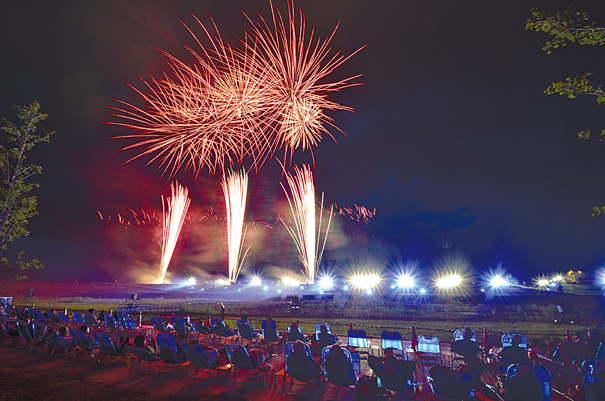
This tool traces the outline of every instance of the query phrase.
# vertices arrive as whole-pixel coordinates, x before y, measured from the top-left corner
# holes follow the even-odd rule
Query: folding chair
[[[237,381],[237,376],[241,373],[253,376],[253,381],[258,382],[258,376],[262,374],[263,380],[263,387],[266,386],[266,377],[274,371],[272,365],[267,371],[259,370],[259,367],[255,366],[246,348],[241,345],[229,345],[231,344],[225,346],[228,356],[232,366],[231,370],[231,374],[229,379],[233,382],[242,384],[251,382],[250,380],[246,381]]]
[[[417,354],[420,361],[423,365],[428,365],[441,364],[441,358],[440,341],[438,337],[428,336],[424,335],[420,335],[418,338]]]
[[[237,324],[238,336],[245,340],[249,341],[253,344],[260,343],[260,338],[254,335],[256,334],[252,326],[249,322],[244,323],[237,319]]]
[[[117,329],[115,319],[112,313],[108,312],[104,314],[105,326],[105,327],[111,329],[109,330],[116,331]]]
[[[159,351],[159,358],[167,364],[167,368],[170,368],[170,365],[175,365],[175,375],[178,375],[178,370],[179,366],[187,365],[188,361],[185,354],[179,354],[177,344],[174,335],[167,333],[159,333],[157,336],[157,343]]]
[[[151,321],[151,322],[154,328],[154,330],[160,333],[168,334],[168,332],[161,319],[162,318],[153,318],[152,316]]]
[[[61,320],[53,310],[47,310],[47,314],[50,319],[55,323],[60,323],[61,321]]]
[[[222,319],[212,319],[213,328],[214,332],[213,340],[214,342],[218,336],[219,340],[219,345],[223,337],[226,343],[228,339],[231,339],[231,344],[237,339],[237,335],[229,335],[227,329],[226,325]]]
[[[464,334],[466,330],[467,329],[461,330],[459,329],[454,332],[454,342],[459,341],[464,339]],[[477,336],[475,332],[469,329],[471,332],[471,341],[477,342]]]
[[[507,372],[504,396],[505,401],[552,401],[550,382],[551,376],[549,371],[545,367],[517,364],[513,364],[508,367]]]
[[[305,388],[311,388],[315,386],[319,386],[319,379],[313,369],[316,363],[312,355],[311,350],[308,344],[300,342],[301,345],[306,358],[304,361],[297,361],[296,364],[305,374],[297,374],[299,373],[291,374],[290,371],[290,367],[288,363],[289,358],[294,354],[294,342],[289,342],[285,344],[284,349],[285,361],[283,375],[283,391],[288,395],[298,396],[301,394],[296,394],[287,390],[287,379],[290,378],[290,385],[291,389],[295,385]],[[303,365],[303,363],[308,364],[308,370]],[[275,380],[274,386],[277,387],[277,380]]]
[[[327,382],[336,388],[336,392],[341,391],[350,392],[348,391],[353,390],[357,382],[357,376],[355,372],[352,355],[348,350],[341,348],[348,364],[345,364],[341,367],[342,371],[333,371],[327,362],[329,362],[330,352],[334,346],[324,347],[322,351],[323,367],[323,375]],[[326,394],[329,387],[326,385],[323,397],[324,399],[328,399]]]
[[[333,334],[329,325],[330,324],[324,323],[317,323],[315,326],[315,339],[317,343],[319,343],[319,339],[320,327],[325,324],[328,334],[333,335]]]
[[[399,353],[403,354],[403,346],[401,334],[399,332],[395,332],[383,331],[381,334],[381,347],[383,355],[385,350],[390,348],[401,352]]]
[[[213,371],[217,371],[217,381],[220,372],[229,372],[231,368],[230,364],[225,365],[213,364],[210,360],[204,349],[198,344],[191,344],[183,343],[182,347],[190,363],[188,370],[188,377],[193,379],[205,381],[211,379]],[[206,378],[202,379],[194,377],[191,373],[192,368],[195,368],[196,373],[200,370],[208,372],[208,376]]]
[[[263,320],[262,323],[262,336],[266,343],[272,343],[279,342],[280,339],[276,329],[276,322],[272,320],[271,323],[273,324],[269,325],[268,324],[267,320]]]
[[[370,355],[371,349],[371,344],[367,337],[365,330],[348,330],[348,350],[352,352],[356,352],[360,354],[365,354],[367,360],[367,355]]]
[[[295,342],[293,341],[299,340],[305,342],[306,340],[302,328],[299,326],[297,326],[297,330],[296,332],[292,332],[292,330],[291,326],[287,326],[287,337],[289,342]]]
[[[140,330],[138,325],[133,317],[129,315],[125,315],[124,318],[124,325],[125,329],[129,330],[136,331]]]
[[[82,351],[88,353],[91,360],[99,353],[98,344],[91,344],[87,336],[82,332],[78,330],[73,330],[73,328],[70,332],[75,342],[76,346],[74,350],[74,354],[73,358],[76,359],[79,351]]]
[[[61,322],[62,323],[66,325],[70,325],[72,322],[73,321],[62,312],[57,312],[57,316],[60,318]]]
[[[49,319],[50,318],[45,317],[43,313],[38,309],[33,309],[34,316],[34,320],[42,322],[48,321]]]
[[[601,360],[596,360],[585,360],[582,364],[582,372],[584,381],[585,389],[586,401],[602,401],[605,397],[605,361]]]
[[[16,320],[17,328],[19,333],[19,337],[13,340],[13,347],[18,347],[22,341],[25,341],[25,347],[33,347],[32,343],[33,341],[33,337],[29,327],[25,321]]]
[[[93,336],[99,347],[100,354],[97,360],[98,363],[101,363],[101,354],[105,354],[110,358],[114,357],[114,364],[117,363],[118,357],[124,357],[132,352],[128,350],[120,352],[115,346],[109,337],[104,333],[99,334],[94,332]]]
[[[90,312],[86,311],[82,313],[84,314],[83,315],[84,321],[86,325],[92,328],[98,328],[101,326],[100,325],[92,315]]]
[[[465,358],[459,355],[452,351],[450,355],[451,361],[451,367],[461,366],[465,365]],[[467,329],[459,329],[454,332],[454,343],[460,341],[464,340],[464,336]],[[475,332],[469,329],[472,334],[471,335],[470,340],[476,343],[477,341],[477,336]]]

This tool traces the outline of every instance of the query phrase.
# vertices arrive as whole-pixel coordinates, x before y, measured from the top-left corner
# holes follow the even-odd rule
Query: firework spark
[[[326,231],[324,237],[323,245],[320,247],[321,223],[323,215],[323,195],[320,209],[318,229],[316,234],[316,218],[315,195],[313,180],[313,176],[309,165],[303,165],[301,169],[295,166],[296,177],[286,173],[287,182],[290,189],[290,197],[286,188],[281,184],[287,197],[294,220],[294,228],[286,224],[285,220],[280,217],[281,221],[289,232],[295,243],[299,252],[299,257],[305,269],[309,285],[314,283],[316,269],[320,264],[328,234],[332,215],[332,210],[330,210]]]
[[[168,266],[172,257],[174,250],[190,204],[190,200],[188,197],[188,190],[177,182],[176,184],[171,184],[172,197],[164,199],[162,196],[163,216],[163,238],[161,252],[160,273],[158,283],[164,283]]]
[[[324,110],[353,110],[327,99],[327,94],[357,84],[351,82],[356,76],[332,83],[318,83],[359,50],[346,57],[337,53],[329,58],[330,42],[338,26],[323,42],[319,39],[313,44],[314,29],[305,41],[305,20],[302,11],[297,24],[293,3],[288,2],[288,25],[271,3],[273,28],[259,15],[260,23],[247,17],[251,24],[250,32],[246,33],[238,48],[232,47],[223,41],[215,24],[216,34],[212,34],[197,20],[210,44],[205,47],[191,30],[186,27],[200,47],[201,52],[184,45],[194,59],[193,63],[181,60],[160,49],[170,67],[170,73],[165,73],[161,79],[150,77],[148,82],[141,78],[148,92],[141,91],[131,86],[141,97],[146,105],[142,108],[117,99],[121,107],[109,107],[115,111],[112,115],[124,121],[109,123],[133,129],[136,133],[116,138],[133,138],[137,141],[121,150],[144,147],[142,152],[127,161],[143,156],[151,156],[150,164],[158,161],[160,169],[172,176],[181,169],[192,169],[196,175],[206,166],[212,174],[215,170],[252,158],[256,170],[278,150],[285,147],[284,160],[300,147],[304,150],[318,145],[323,134],[331,136],[326,126],[335,127],[332,119],[324,114]]]
[[[222,186],[225,196],[227,215],[228,248],[229,258],[229,281],[236,282],[244,260],[247,253],[250,247],[248,247],[242,257],[242,250],[247,228],[244,224],[248,181],[248,176],[243,170],[239,173],[229,173],[228,177],[223,176]]]

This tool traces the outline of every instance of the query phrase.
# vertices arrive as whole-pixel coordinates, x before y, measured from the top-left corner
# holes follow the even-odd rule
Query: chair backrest
[[[590,360],[585,360],[582,364],[582,372],[585,386],[586,396],[586,401],[602,401],[605,394],[605,361],[592,359]]]
[[[57,314],[62,322],[66,323],[70,323],[71,321],[72,320],[68,317],[62,312],[57,312]]]
[[[167,331],[163,323],[160,318],[153,318],[152,316],[151,321],[153,326],[155,330],[159,331],[161,333],[167,333]]]
[[[86,325],[92,327],[97,324],[94,318],[90,312],[88,311],[84,311],[83,313],[84,321]]]
[[[48,320],[44,315],[39,309],[33,309],[33,312],[36,320],[45,321],[43,320]]]
[[[417,349],[421,352],[434,353],[440,353],[440,341],[438,337],[422,335],[418,336],[418,345]]]
[[[75,311],[72,311],[72,315],[74,320],[76,323],[85,324],[85,323],[82,317],[79,312]]]
[[[225,347],[229,358],[232,364],[236,366],[238,369],[251,370],[255,370],[256,368],[245,347],[238,345],[229,345],[229,344]]]
[[[252,326],[247,322],[245,323],[238,319],[237,324],[238,334],[242,337],[247,340],[252,340]]]
[[[519,346],[524,348],[527,349],[528,343],[528,341],[525,335],[521,334],[511,333],[507,333],[502,336],[501,344],[502,348],[505,348],[513,345],[512,341],[514,336],[518,336],[521,340],[521,342]]]
[[[320,328],[322,325],[325,325],[328,333],[332,336],[332,332],[330,327],[329,324],[325,323],[319,323],[315,325],[315,336],[317,341],[319,342],[319,338]],[[300,326],[299,327],[300,329]]]
[[[330,347],[326,347],[322,350],[323,368],[323,372],[328,381],[338,386],[347,386],[352,385],[356,383],[356,378],[351,354],[348,350],[341,348],[347,361],[348,361],[348,372],[344,371],[347,367],[344,363],[340,368],[344,370],[336,372],[331,371],[331,364],[328,360],[330,357],[330,352],[333,346],[328,346]],[[341,379],[345,377],[349,379],[346,381]]]
[[[49,318],[53,321],[58,323],[59,322],[61,321],[60,317],[52,310],[47,310],[47,314]]]
[[[366,334],[364,330],[360,330],[354,329],[356,330],[348,330],[348,346],[350,347],[369,348],[369,342]]]
[[[206,353],[203,349],[199,344],[190,344],[184,343],[180,346],[182,346],[184,352],[188,359],[195,367],[203,369],[213,369],[214,367],[211,362]]]
[[[288,362],[288,357],[294,353],[294,342],[288,342],[284,345],[285,365],[285,372],[288,373],[289,371]],[[308,344],[304,343],[305,342],[300,342],[301,346],[302,346],[304,351],[308,358],[312,361],[314,361],[311,350]]]
[[[25,310],[28,318],[33,320],[36,317],[34,312],[33,308],[29,307],[28,306]]]
[[[459,341],[464,339],[465,329],[461,329],[454,331],[454,342]],[[471,337],[471,341],[477,342],[477,336],[475,332],[471,330],[472,334]]]
[[[27,340],[33,340],[33,338],[29,328],[25,321],[21,321],[17,320],[17,325],[19,333],[21,337]]]
[[[35,321],[31,323],[31,324],[33,335],[33,339],[36,341],[41,341],[44,335],[45,327],[44,323],[40,321]]]
[[[398,332],[393,332],[383,331],[381,335],[381,346],[383,350],[388,348],[392,348],[398,350],[403,351],[403,346],[401,334]]]
[[[104,314],[105,324],[105,326],[110,328],[112,329],[116,329],[116,323],[113,315],[109,312],[108,312]]]
[[[97,332],[93,333],[94,338],[97,343],[99,347],[100,351],[108,355],[112,355],[113,356],[118,354],[117,350],[111,341],[110,339],[108,342],[108,338],[104,333],[100,333],[103,335],[99,336]]]
[[[550,373],[545,367],[517,364],[513,364],[508,367],[506,381],[504,398],[506,401],[511,400],[544,401],[551,401]]]
[[[212,319],[213,328],[215,333],[216,334],[220,336],[227,337],[228,335],[226,327],[224,321],[217,319]]]
[[[84,333],[79,330],[71,330],[71,333],[74,340],[78,348],[88,351],[92,351],[94,349],[93,348],[88,338]]]
[[[138,330],[138,325],[133,317],[129,315],[125,315],[124,320],[125,328],[129,330]]]
[[[271,325],[268,325],[266,320],[262,320],[262,335],[266,342],[275,342],[279,341],[279,337],[276,328],[276,324],[273,320]]]
[[[174,326],[174,328],[176,332],[180,338],[184,338],[186,337],[186,333],[184,325],[181,323],[175,323]]]

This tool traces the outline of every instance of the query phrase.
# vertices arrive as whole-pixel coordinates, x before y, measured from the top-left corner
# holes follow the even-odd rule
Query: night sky
[[[599,133],[605,126],[603,111],[592,98],[569,99],[542,93],[551,82],[591,71],[594,84],[605,82],[604,48],[569,46],[547,56],[541,49],[548,36],[524,29],[533,6],[555,13],[567,9],[569,1],[403,1],[296,1],[322,39],[341,21],[331,45],[346,54],[368,45],[333,74],[333,81],[362,73],[362,85],[331,94],[330,99],[356,109],[354,113],[342,111],[328,113],[347,135],[331,130],[338,143],[327,137],[314,151],[316,189],[341,208],[361,204],[378,212],[368,225],[338,221],[325,253],[329,263],[338,267],[367,260],[389,264],[414,258],[427,268],[446,252],[461,252],[479,272],[499,264],[524,277],[554,271],[597,269],[605,260],[605,216],[591,217],[592,207],[605,205],[605,189],[601,176],[605,163],[605,143],[577,140],[577,133],[587,128]],[[129,215],[128,209],[161,212],[160,195],[169,195],[169,180],[144,158],[123,165],[136,151],[116,152],[131,142],[111,137],[132,133],[128,129],[106,124],[114,98],[143,106],[142,100],[124,82],[143,88],[137,76],[159,75],[167,66],[157,47],[189,61],[191,57],[180,43],[196,46],[180,19],[202,38],[203,34],[190,12],[209,25],[211,14],[225,40],[233,45],[249,25],[241,10],[254,17],[255,11],[270,19],[269,1],[100,1],[5,1],[0,8],[2,61],[0,65],[0,115],[15,121],[12,105],[40,101],[42,111],[51,115],[38,129],[56,132],[49,144],[40,144],[28,161],[44,166],[43,174],[36,178],[39,215],[29,223],[30,236],[9,244],[9,255],[24,249],[27,257],[40,259],[46,268],[29,276],[37,280],[90,280],[137,279],[127,272],[159,264],[158,228],[107,228],[96,217],[98,209],[104,216]],[[185,272],[195,267],[214,272],[227,269],[224,233],[219,224],[191,224],[186,230],[173,268]],[[250,177],[249,221],[271,221],[285,208],[279,164],[273,159]],[[245,270],[274,266],[297,268],[294,246],[281,229],[259,230],[250,234],[251,251]],[[219,179],[204,170],[196,180],[188,170],[175,176],[191,190],[194,214],[212,207],[218,213],[225,213]],[[596,22],[605,25],[605,3],[594,1],[575,2]],[[292,164],[311,163],[311,153],[298,151]],[[284,11],[286,1],[275,2]]]

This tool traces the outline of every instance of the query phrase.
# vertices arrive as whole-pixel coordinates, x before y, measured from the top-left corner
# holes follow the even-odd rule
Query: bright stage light
[[[497,288],[509,286],[509,282],[504,278],[502,276],[496,275],[491,278],[490,282],[490,286],[493,288]]]
[[[278,289],[277,292],[280,293],[283,291],[280,289]]]
[[[261,286],[262,284],[261,278],[258,276],[254,276],[251,281],[250,284],[252,286]]]
[[[344,291],[348,291],[349,289],[349,287],[345,285],[343,288]]]
[[[563,276],[560,274],[558,274],[552,277],[553,281],[560,282],[564,281],[563,280]]]
[[[426,294],[426,289],[424,288],[420,288],[419,292],[421,293],[419,294],[424,294],[422,295]]]
[[[451,289],[459,286],[462,282],[462,278],[460,275],[456,274],[450,274],[437,279],[436,282],[436,286],[441,289]]]
[[[196,284],[196,279],[194,277],[190,277],[186,282],[186,285],[189,286],[195,286]]]
[[[372,274],[367,274],[363,275],[355,275],[350,279],[352,286],[356,288],[365,290],[370,289],[376,287],[380,283],[381,279],[380,275]]]
[[[401,288],[402,289],[410,289],[414,287],[415,287],[415,278],[408,274],[401,274],[397,279],[397,287]]]
[[[268,291],[269,287],[265,285],[263,288],[263,291]]]
[[[329,276],[322,276],[321,278],[320,276],[319,283],[320,287],[324,290],[328,290],[334,287],[334,283],[333,279]]]

